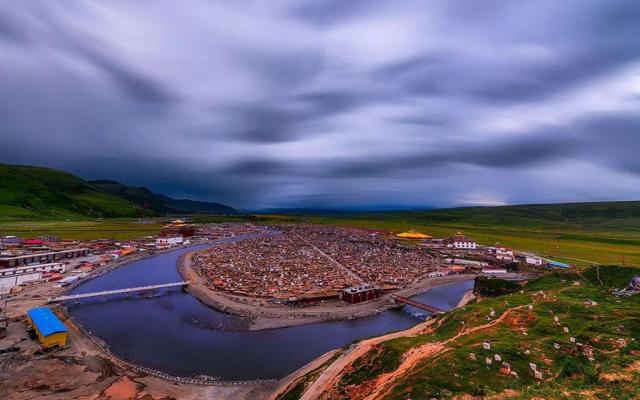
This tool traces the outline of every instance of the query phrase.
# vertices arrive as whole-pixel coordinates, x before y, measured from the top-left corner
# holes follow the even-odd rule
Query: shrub
[[[519,290],[521,286],[514,282],[500,279],[490,276],[489,277],[483,276],[479,276],[475,278],[474,294],[478,295],[487,296],[498,296],[513,293]]]

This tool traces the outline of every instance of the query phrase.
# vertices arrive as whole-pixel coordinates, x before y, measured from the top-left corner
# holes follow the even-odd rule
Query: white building
[[[515,259],[513,250],[508,248],[498,247],[496,248],[495,249],[495,256],[497,260],[508,261],[514,261]]]
[[[482,272],[484,274],[490,275],[497,274],[505,274],[507,273],[507,269],[491,268],[492,269],[486,268],[488,269],[483,269]]]
[[[532,265],[541,266],[543,265],[543,261],[541,257],[536,256],[532,255],[525,255],[525,262],[528,264]]]
[[[39,264],[9,268],[4,268],[0,269],[0,277],[8,276],[33,272],[40,272],[44,273],[49,272],[53,272],[64,273],[66,269],[64,263],[59,262],[57,263],[53,263]]]
[[[447,248],[464,249],[476,249],[477,245],[475,241],[462,235],[456,235],[445,240],[445,244]]]
[[[0,293],[6,293],[10,292],[12,288],[28,282],[38,281],[42,279],[45,272],[52,272],[65,273],[65,265],[62,263],[48,263],[46,264],[42,264],[9,268],[0,269]]]
[[[161,237],[156,239],[156,247],[161,248],[168,248],[174,246],[179,245],[183,243],[183,239],[180,235],[175,237]]]
[[[483,267],[490,265],[487,262],[471,260],[461,259],[456,259],[448,259],[449,260],[448,262],[451,263],[462,265],[469,265]],[[445,263],[446,261],[447,263],[446,259],[445,258]]]
[[[42,272],[36,271],[37,272],[20,273],[9,276],[0,276],[0,294],[10,293],[13,288],[29,282],[38,281],[42,279]]]

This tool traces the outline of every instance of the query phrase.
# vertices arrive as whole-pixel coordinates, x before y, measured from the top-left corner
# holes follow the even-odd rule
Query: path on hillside
[[[430,320],[408,330],[362,341],[355,348],[351,349],[327,368],[305,392],[300,400],[314,400],[319,398],[322,394],[335,386],[348,366],[371,350],[377,344],[401,337],[417,336],[424,333],[437,320]],[[398,368],[377,378],[374,392],[367,396],[367,400],[382,398],[393,388],[393,382],[412,368],[419,362],[425,359],[442,353],[449,349],[446,345],[466,335],[489,328],[501,322],[514,310],[523,309],[523,305],[505,310],[497,319],[486,324],[477,326],[469,329],[463,328],[459,333],[443,342],[428,343],[407,352]]]
[[[602,263],[600,263],[589,260],[577,258],[569,257],[561,257],[559,258],[563,258],[571,260],[579,261],[587,263],[593,265],[598,265]]]
[[[461,337],[474,333],[478,331],[490,328],[501,322],[513,311],[523,308],[525,306],[519,306],[505,310],[497,319],[486,324],[477,326],[469,329],[464,328],[454,336],[442,342],[428,343],[410,350],[405,355],[401,363],[397,369],[389,373],[380,376],[376,379],[375,390],[364,399],[366,400],[372,400],[385,398],[390,393],[394,386],[395,381],[412,369],[420,362],[426,359],[445,352],[449,350],[448,344],[455,341]]]
[[[331,387],[333,382],[344,370],[349,365],[358,358],[365,354],[375,345],[385,341],[401,337],[412,336],[416,336],[424,332],[435,320],[432,319],[419,324],[407,330],[393,333],[369,339],[364,340],[359,343],[348,350],[339,358],[330,365],[309,387],[300,399],[303,400],[317,400],[327,387]]]

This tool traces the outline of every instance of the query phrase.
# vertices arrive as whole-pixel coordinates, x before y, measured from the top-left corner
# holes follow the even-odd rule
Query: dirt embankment
[[[379,376],[367,386],[374,389],[362,394],[361,398],[367,400],[383,399],[390,393],[398,379],[403,376],[420,362],[449,350],[450,344],[462,337],[494,326],[505,320],[512,312],[523,308],[525,306],[518,306],[507,310],[499,317],[486,324],[467,329],[463,329],[454,336],[441,342],[426,343],[410,350],[404,355],[400,364],[395,370]],[[353,362],[371,350],[376,345],[400,337],[416,336],[426,332],[436,320],[431,320],[408,330],[363,341],[358,344],[335,362],[310,386],[301,399],[306,400],[313,400],[321,398],[334,389],[344,373]]]
[[[228,294],[207,287],[202,277],[196,273],[191,264],[192,252],[182,256],[178,263],[178,269],[184,279],[190,282],[189,291],[204,304],[223,312],[248,318],[251,322],[250,329],[257,330],[279,328],[306,324],[329,320],[337,320],[359,318],[377,314],[400,305],[391,304],[390,299],[391,294],[385,294],[375,301],[352,305],[339,301],[331,301],[323,304],[300,308],[277,305],[257,304],[256,300]],[[448,285],[466,280],[473,279],[474,275],[457,275],[451,276],[425,279],[395,293],[402,296],[411,296],[436,287]]]

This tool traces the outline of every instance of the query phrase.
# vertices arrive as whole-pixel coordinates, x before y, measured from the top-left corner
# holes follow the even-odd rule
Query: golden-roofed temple
[[[410,230],[410,231],[400,233],[396,235],[397,237],[401,238],[422,240],[425,239],[430,239],[433,237],[428,235],[418,232],[414,230]]]

